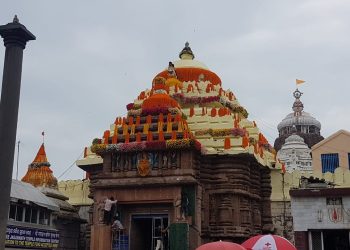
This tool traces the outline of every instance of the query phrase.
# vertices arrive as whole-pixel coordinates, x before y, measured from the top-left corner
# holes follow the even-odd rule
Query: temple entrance
[[[324,250],[346,250],[350,249],[349,240],[349,231],[347,230],[324,230],[323,232]]]
[[[168,232],[165,230],[168,226],[168,215],[154,214],[150,215],[134,215],[132,216],[130,232],[130,250],[168,250]]]

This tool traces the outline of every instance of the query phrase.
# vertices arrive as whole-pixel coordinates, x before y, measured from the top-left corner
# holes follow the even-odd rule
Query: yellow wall
[[[314,171],[322,171],[321,154],[339,153],[339,166],[344,169],[349,169],[350,165],[349,164],[348,155],[350,152],[350,134],[346,131],[341,130],[334,134],[312,147],[312,153],[313,157],[312,164]]]
[[[86,205],[90,205],[94,202],[93,201],[92,199],[88,198],[89,192],[89,187],[90,181],[88,180],[69,180],[65,181],[61,181],[58,183],[58,187],[59,191],[69,198],[68,202],[72,205],[79,205],[77,206]]]
[[[308,173],[304,173],[299,171],[295,171],[291,173],[284,173],[284,180],[285,183],[284,188],[284,192],[286,200],[290,201],[289,190],[291,188],[295,188],[299,187],[299,181],[301,176],[309,177],[312,176],[322,179],[323,177],[327,181],[336,184],[335,188],[340,187],[350,187],[350,171],[347,169],[337,168],[334,173],[327,172],[323,174],[320,172]],[[271,201],[283,201],[282,180],[281,170],[277,169],[271,169],[271,180],[272,188]]]

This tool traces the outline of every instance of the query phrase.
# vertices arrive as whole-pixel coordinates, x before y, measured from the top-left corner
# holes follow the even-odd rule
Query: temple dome
[[[293,148],[303,148],[308,149],[308,147],[304,141],[305,140],[301,137],[295,134],[294,134],[285,139],[285,143],[282,147],[282,149]]]
[[[179,53],[180,60],[173,61],[172,65],[176,70],[176,78],[183,82],[194,81],[209,81],[216,86],[217,84],[221,85],[221,80],[218,75],[213,72],[203,63],[197,60],[194,60],[194,55],[187,41],[184,49]],[[169,78],[169,74],[168,70],[164,70],[157,75],[165,78]]]
[[[306,112],[302,112],[300,116],[295,116],[294,113],[291,113],[286,116],[278,125],[278,127],[277,127],[279,131],[284,128],[286,127],[290,127],[294,125],[298,125],[315,126],[320,130],[321,128],[321,123],[313,117],[308,113]]]
[[[163,93],[157,93],[155,94],[154,94],[145,100],[142,105],[142,108],[178,108],[180,107],[177,101],[172,98],[167,94]]]
[[[39,149],[37,154],[34,160],[33,161],[28,167],[27,173],[25,175],[22,179],[23,182],[26,182],[31,184],[36,187],[44,187],[57,188],[57,179],[53,176],[53,172],[50,168],[50,164],[47,159],[44,143],[43,143]]]

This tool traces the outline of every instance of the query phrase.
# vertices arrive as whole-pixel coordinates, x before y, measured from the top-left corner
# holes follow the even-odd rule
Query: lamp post
[[[1,171],[0,178],[0,200],[2,205],[0,207],[0,249],[4,249],[9,206],[12,177],[17,125],[20,91],[22,67],[23,54],[27,41],[31,40],[35,40],[35,36],[31,32],[27,30],[25,26],[19,23],[17,16],[15,16],[13,22],[0,26],[0,34],[4,41],[4,46],[6,47],[5,54],[2,85],[0,107],[0,167]]]

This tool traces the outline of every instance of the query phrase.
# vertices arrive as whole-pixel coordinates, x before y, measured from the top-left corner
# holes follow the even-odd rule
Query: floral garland
[[[220,100],[219,100],[221,104],[229,108],[230,108],[233,113],[239,113],[243,115],[243,117],[247,118],[249,114],[248,113],[246,109],[241,106],[239,106],[235,104],[234,104],[230,101],[229,101],[224,97],[220,97]]]
[[[220,100],[220,97],[218,96],[200,97],[185,97],[183,93],[175,93],[173,96],[173,98],[177,99],[179,101],[184,104],[201,104],[213,102],[216,102]]]
[[[51,166],[49,162],[34,162],[30,164],[29,167],[32,168],[38,168],[44,166],[50,167]]]
[[[129,110],[127,113],[128,116],[140,116],[142,112],[142,110],[140,109],[131,109],[133,110]]]
[[[238,136],[242,137],[246,134],[246,130],[245,129],[237,128],[234,128],[230,129],[205,129],[196,131],[195,134],[196,136],[200,136],[208,134],[215,137],[232,135],[233,136]]]
[[[106,153],[115,152],[127,153],[128,152],[152,151],[166,150],[181,149],[185,149],[194,148],[201,151],[201,144],[197,140],[193,139],[180,139],[176,140],[160,141],[147,142],[149,141],[125,143],[111,144],[105,145],[107,144],[95,144],[91,146],[91,152],[101,155]]]
[[[170,113],[169,112],[169,108],[163,107],[158,107],[156,108],[146,108],[148,109],[143,108],[141,112],[142,117],[143,116],[152,115],[157,115],[161,113],[166,114]]]
[[[126,105],[126,109],[129,110],[135,109],[134,108],[134,103],[130,103]]]

